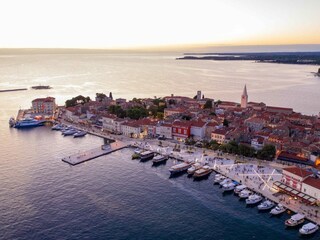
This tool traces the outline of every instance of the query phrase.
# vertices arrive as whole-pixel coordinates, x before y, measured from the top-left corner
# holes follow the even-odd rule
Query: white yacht
[[[189,175],[190,175],[194,174],[196,170],[200,169],[202,165],[199,163],[196,163],[192,164],[190,168],[189,167],[187,171]]]
[[[224,184],[223,187],[222,186],[224,192],[229,191],[231,191],[235,189],[236,184],[235,184],[231,182],[231,183]]]
[[[243,184],[236,186],[234,190],[234,193],[237,194],[238,194],[242,191],[248,187],[245,185],[241,185]]]
[[[193,177],[196,178],[204,177],[210,174],[212,171],[211,167],[207,165],[205,165],[194,172]]]
[[[286,209],[283,205],[279,203],[279,204],[270,211],[270,214],[274,215],[278,215],[286,211]]]
[[[165,156],[160,154],[156,156],[155,156],[152,161],[154,163],[158,163],[168,160],[168,156]]]
[[[319,226],[313,223],[308,223],[304,225],[299,229],[300,234],[305,235],[309,235],[315,232],[319,229]]]
[[[304,220],[305,216],[303,215],[298,213],[296,214],[291,216],[291,218],[286,220],[285,223],[286,226],[293,227],[303,223],[305,219]]]
[[[231,183],[233,181],[231,180],[232,179],[226,178],[219,183],[221,187],[225,184]]]
[[[136,148],[134,151],[135,154],[140,154],[145,150],[138,148]]]
[[[248,198],[252,193],[250,190],[246,189],[242,190],[239,194],[239,197],[242,199]]]
[[[252,205],[258,203],[262,200],[262,197],[261,196],[257,194],[252,194],[254,195],[250,195],[246,200],[246,204],[248,205]]]
[[[269,200],[266,200],[264,201],[260,204],[257,206],[258,210],[268,210],[274,207],[275,203]]]
[[[184,163],[180,163],[171,167],[169,170],[171,173],[172,174],[185,171],[191,166],[191,163],[183,162]]]
[[[220,174],[216,174],[214,180],[214,184],[218,184],[224,180],[226,179],[226,177]]]

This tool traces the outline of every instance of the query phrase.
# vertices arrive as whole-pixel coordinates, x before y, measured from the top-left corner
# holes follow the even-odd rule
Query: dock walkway
[[[116,151],[120,150],[129,146],[129,145],[125,143],[120,141],[115,141],[117,142],[112,143],[109,145],[103,145],[106,147],[102,147],[96,148],[82,152],[62,158],[62,161],[74,166],[75,165],[94,159],[104,155],[106,155]]]

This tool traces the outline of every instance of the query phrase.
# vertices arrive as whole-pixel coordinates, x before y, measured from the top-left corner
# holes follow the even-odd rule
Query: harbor
[[[236,163],[236,161],[228,158],[218,157],[216,153],[210,151],[209,150],[205,156],[199,152],[190,154],[186,150],[182,153],[172,151],[172,148],[167,147],[165,152],[171,152],[167,156],[178,162],[176,166],[180,167],[181,163],[187,163],[186,167],[180,172],[185,172],[193,163],[200,162],[203,166],[207,165],[218,174],[220,174],[230,179],[239,185],[244,184],[252,193],[256,193],[273,202],[284,206],[288,212],[293,212],[303,214],[304,218],[319,225],[320,223],[320,219],[318,212],[319,207],[316,206],[306,205],[297,199],[280,192],[274,187],[274,182],[280,182],[282,175],[278,169],[264,164],[248,163]],[[160,154],[164,152],[161,147],[142,142],[142,143],[135,142],[133,146]]]

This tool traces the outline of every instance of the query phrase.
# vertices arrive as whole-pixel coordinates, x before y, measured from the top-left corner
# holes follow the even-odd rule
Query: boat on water
[[[138,148],[137,147],[134,151],[135,154],[139,154],[139,155],[145,150]]]
[[[160,154],[156,156],[152,159],[153,164],[154,163],[158,163],[168,160],[168,156],[165,156]]]
[[[319,228],[319,226],[315,224],[310,222],[310,223],[305,224],[299,229],[299,233],[303,235],[309,235],[315,233]]]
[[[194,174],[196,170],[200,169],[202,166],[200,163],[194,163],[194,165],[193,163],[189,169],[188,167],[187,173],[190,175]]]
[[[270,214],[274,215],[278,215],[286,211],[286,209],[283,205],[279,203],[279,204],[270,211]]]
[[[234,193],[237,194],[238,194],[242,191],[248,187],[245,185],[241,185],[243,184],[236,186],[234,190]]]
[[[53,127],[50,129],[55,130],[59,131],[63,129],[63,125],[61,124],[57,124],[53,126],[51,126]]]
[[[145,151],[141,153],[140,154],[140,160],[143,161],[151,159],[154,157],[154,152],[149,151]]]
[[[74,138],[83,137],[88,133],[85,131],[79,131],[74,134],[73,135]]]
[[[236,184],[232,182],[230,183],[224,184],[222,187],[224,192],[231,191],[235,189],[236,185]]]
[[[171,174],[182,172],[187,170],[191,165],[191,163],[185,162],[177,164],[173,166],[169,169],[169,170]]]
[[[16,122],[14,126],[16,128],[30,128],[34,127],[43,126],[45,122],[44,120],[36,120],[31,118],[27,118]]]
[[[252,193],[250,190],[246,189],[245,189],[241,191],[238,196],[242,199],[245,199],[249,197]]]
[[[262,196],[261,196],[257,194],[252,194],[254,195],[250,195],[246,200],[246,204],[249,205],[253,205],[258,203],[263,200]]]
[[[65,136],[70,136],[75,134],[76,132],[77,134],[77,130],[75,129],[70,129],[68,130],[63,132],[62,134]]]
[[[194,178],[199,178],[204,177],[209,175],[212,171],[211,167],[207,165],[204,166],[194,172],[193,177]]]
[[[269,210],[275,206],[275,203],[269,200],[266,200],[264,201],[257,206],[258,210],[262,210],[261,211],[265,210]]]
[[[297,214],[291,216],[289,220],[288,218],[285,222],[285,225],[289,227],[293,227],[299,225],[303,223],[305,219],[305,216],[302,214],[297,213]]]
[[[48,85],[38,85],[37,86],[33,86],[30,88],[37,90],[49,89],[53,88]]]
[[[216,174],[214,180],[214,184],[218,184],[222,182],[222,181],[226,179],[226,177],[220,174]]]
[[[220,184],[220,188],[221,187],[226,184],[231,183],[232,183],[232,180],[228,178],[226,178],[219,183]]]

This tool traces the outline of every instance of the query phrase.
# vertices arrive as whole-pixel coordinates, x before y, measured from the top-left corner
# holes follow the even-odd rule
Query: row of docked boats
[[[134,153],[132,157],[134,159],[140,159],[140,161],[144,161],[151,160],[152,158],[152,162],[156,164],[156,163],[160,163],[165,161],[168,160],[168,156],[160,154],[159,154],[155,156],[155,153],[151,151],[147,150],[145,150],[137,148],[137,149],[134,150]]]
[[[80,130],[70,126],[66,126],[62,124],[56,124],[51,128],[52,130],[61,131],[62,135],[67,136],[73,136],[74,138],[83,137],[87,134],[87,132],[82,130]]]
[[[245,199],[246,205],[253,205],[258,204],[257,208],[260,211],[270,211],[270,215],[279,215],[285,212],[287,209],[280,203],[277,205],[272,201],[268,199],[263,200],[262,196],[252,191],[245,185],[241,185],[234,186],[234,193],[239,196],[240,199]],[[298,213],[293,215],[284,222],[287,227],[294,227],[304,223],[306,217],[302,214]],[[224,190],[228,190],[233,188],[233,186],[229,188],[228,184],[233,184],[231,180],[220,174],[216,174],[214,180],[214,184],[219,184]],[[303,235],[309,235],[315,232],[319,229],[319,226],[313,223],[309,222],[301,227],[298,232]]]

